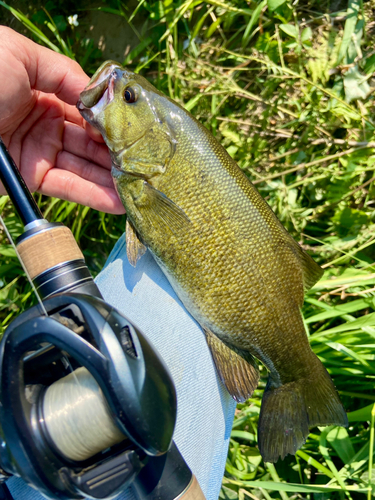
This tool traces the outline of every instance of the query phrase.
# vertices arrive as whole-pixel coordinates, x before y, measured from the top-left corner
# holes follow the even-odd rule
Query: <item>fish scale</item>
[[[83,117],[100,130],[110,150],[113,164],[112,173],[117,191],[127,211],[127,248],[129,260],[134,266],[147,246],[187,309],[203,328],[220,378],[235,400],[243,401],[250,397],[258,382],[258,368],[256,358],[266,366],[269,376],[262,402],[258,431],[258,445],[264,460],[273,462],[295,452],[305,441],[311,426],[332,424],[347,425],[347,418],[328,373],[311,349],[306,335],[300,310],[305,289],[310,288],[322,276],[322,270],[298,245],[286,231],[267,204],[226,151],[206,129],[186,110],[157,90],[144,78],[121,68],[117,63],[107,62],[96,72],[77,105]],[[106,89],[101,73],[108,75]],[[137,96],[130,102],[126,102],[126,95]],[[102,87],[94,85],[97,79]]]
[[[182,252],[190,249],[191,257],[206,261],[205,254],[209,254],[210,270],[213,275],[213,281],[210,275],[205,275],[205,283],[208,290],[208,300],[202,301],[198,297],[198,301],[207,306],[202,314],[216,324],[225,321],[225,331],[237,331],[242,332],[251,325],[253,332],[259,315],[263,318],[273,312],[267,310],[264,314],[252,291],[252,285],[255,278],[254,273],[254,260],[249,258],[253,246],[262,248],[262,238],[250,238],[250,241],[243,240],[239,246],[238,241],[238,232],[231,227],[220,226],[221,230],[210,234],[210,228],[218,226],[214,224],[205,228],[206,238],[192,228],[191,234],[200,236],[195,238],[185,238],[184,243],[178,250]],[[227,212],[237,215],[237,227],[244,228],[250,227],[250,223],[262,226],[263,222],[258,212],[254,211],[254,214],[241,210],[241,196],[230,197]],[[178,159],[170,165],[169,175],[159,184],[159,188],[167,195],[173,192],[173,199],[181,207],[185,194],[183,189],[179,188],[182,182],[170,182],[171,179],[179,180],[178,169]],[[199,215],[203,208],[204,212],[214,205],[206,195],[205,189],[200,195],[205,200],[204,204],[199,198],[192,198],[190,202],[195,201],[194,205],[186,206],[184,211],[192,219],[198,218],[200,224]],[[215,296],[216,310],[218,310],[218,315],[212,319],[212,291],[218,290],[220,296],[224,291],[228,294],[228,288],[232,290],[230,301],[232,308],[225,308],[224,318],[219,297]],[[221,281],[217,282],[216,287],[211,287],[218,275],[216,261],[224,257],[227,265],[227,271],[224,276],[220,275]],[[186,281],[180,283],[180,287],[185,289],[193,284],[184,271],[187,264],[184,260],[178,262]],[[230,182],[233,178],[227,175],[228,188],[223,187],[223,181],[224,173],[219,178],[220,185],[224,200],[226,190],[230,192],[233,187]],[[239,335],[237,347],[249,348],[247,338]],[[249,303],[258,305],[253,310],[257,318],[251,318],[247,307]],[[222,214],[225,209],[222,202],[217,207],[217,219],[221,219]],[[217,252],[218,246],[221,250],[220,256],[212,260],[211,252]],[[234,315],[242,310],[240,321],[234,321]],[[260,253],[261,259],[266,257],[267,252],[264,248]],[[269,327],[262,318],[261,328]],[[261,228],[254,228],[258,235],[262,235]],[[237,254],[235,259],[228,259],[228,255],[233,256],[233,251]],[[182,155],[187,151],[182,145]],[[225,233],[225,241],[220,237]],[[241,345],[241,336],[245,345]],[[215,210],[211,209],[212,218]],[[232,245],[228,242],[230,238]],[[241,214],[240,219],[237,214]],[[211,168],[215,173],[215,169]]]

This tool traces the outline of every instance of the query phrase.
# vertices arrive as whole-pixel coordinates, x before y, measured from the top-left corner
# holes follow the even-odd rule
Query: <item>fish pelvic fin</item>
[[[233,346],[230,346],[221,341],[218,337],[207,328],[203,328],[205,332],[208,345],[220,379],[223,383],[234,400],[238,402],[242,402],[248,399],[253,393],[258,384],[259,378],[259,371],[257,363],[251,354],[247,351],[239,349]]]
[[[282,385],[278,387],[272,387],[272,380],[270,376],[263,398],[258,427],[258,444],[260,452],[265,462],[276,462],[280,456],[283,460],[287,454],[294,454],[305,442],[309,433],[309,428],[319,425],[331,425],[348,426],[348,419],[332,381],[328,373],[317,358],[316,369],[313,376],[299,379]]]
[[[126,248],[128,260],[131,265],[135,267],[139,259],[143,256],[147,249],[147,247],[140,241],[134,228],[130,221],[127,218],[126,223]]]

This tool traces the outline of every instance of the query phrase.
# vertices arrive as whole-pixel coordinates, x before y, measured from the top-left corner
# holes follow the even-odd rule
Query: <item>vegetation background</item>
[[[374,443],[375,397],[375,185],[374,73],[375,69],[375,0],[209,0],[137,0],[122,2],[118,0],[57,0],[39,1],[17,0],[8,5],[0,0],[0,23],[8,25],[36,41],[77,60],[90,75],[106,59],[115,59],[153,81],[155,85],[180,102],[207,126],[254,183],[288,230],[326,271],[321,281],[307,294],[303,314],[311,345],[333,378],[349,416],[350,428],[314,428],[301,451],[274,465],[262,461],[257,448],[257,424],[261,399],[266,378],[265,369],[259,388],[248,402],[238,405],[221,493],[221,499],[362,499],[370,499],[375,492]],[[50,221],[62,221],[72,229],[94,274],[100,271],[113,245],[124,230],[124,218],[96,212],[75,204],[36,195],[42,211]],[[13,250],[0,231],[0,324],[3,329],[34,300]],[[0,207],[13,238],[22,233],[22,226],[7,197],[1,197]]]

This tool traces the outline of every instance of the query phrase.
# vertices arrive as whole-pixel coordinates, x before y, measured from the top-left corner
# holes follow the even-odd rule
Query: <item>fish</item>
[[[322,269],[294,240],[250,181],[227,152],[205,127],[180,105],[157,89],[145,78],[124,68],[116,62],[107,61],[97,71],[81,94],[77,106],[83,118],[100,131],[110,151],[114,184],[127,213],[126,232],[127,256],[133,267],[148,248],[183,304],[203,329],[220,379],[236,402],[242,402],[251,397],[259,381],[259,361],[268,369],[268,380],[262,400],[258,429],[258,447],[265,462],[274,462],[296,452],[306,441],[310,428],[319,425],[348,425],[347,416],[329,374],[311,348],[305,330],[301,312],[305,291],[311,288],[323,274]]]

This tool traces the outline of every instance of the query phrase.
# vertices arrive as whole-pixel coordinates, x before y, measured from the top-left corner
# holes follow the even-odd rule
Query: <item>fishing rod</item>
[[[113,498],[131,484],[138,500],[205,500],[197,481],[172,440],[176,419],[176,394],[172,379],[164,363],[140,330],[118,311],[105,302],[85,263],[83,255],[69,229],[60,223],[51,223],[44,219],[15,164],[0,137],[0,178],[24,225],[24,233],[16,240],[15,249],[36,294],[39,303],[16,318],[6,330],[0,344],[0,499],[13,499],[5,481],[13,475],[20,477],[48,498],[64,500],[89,498],[98,499]]]

